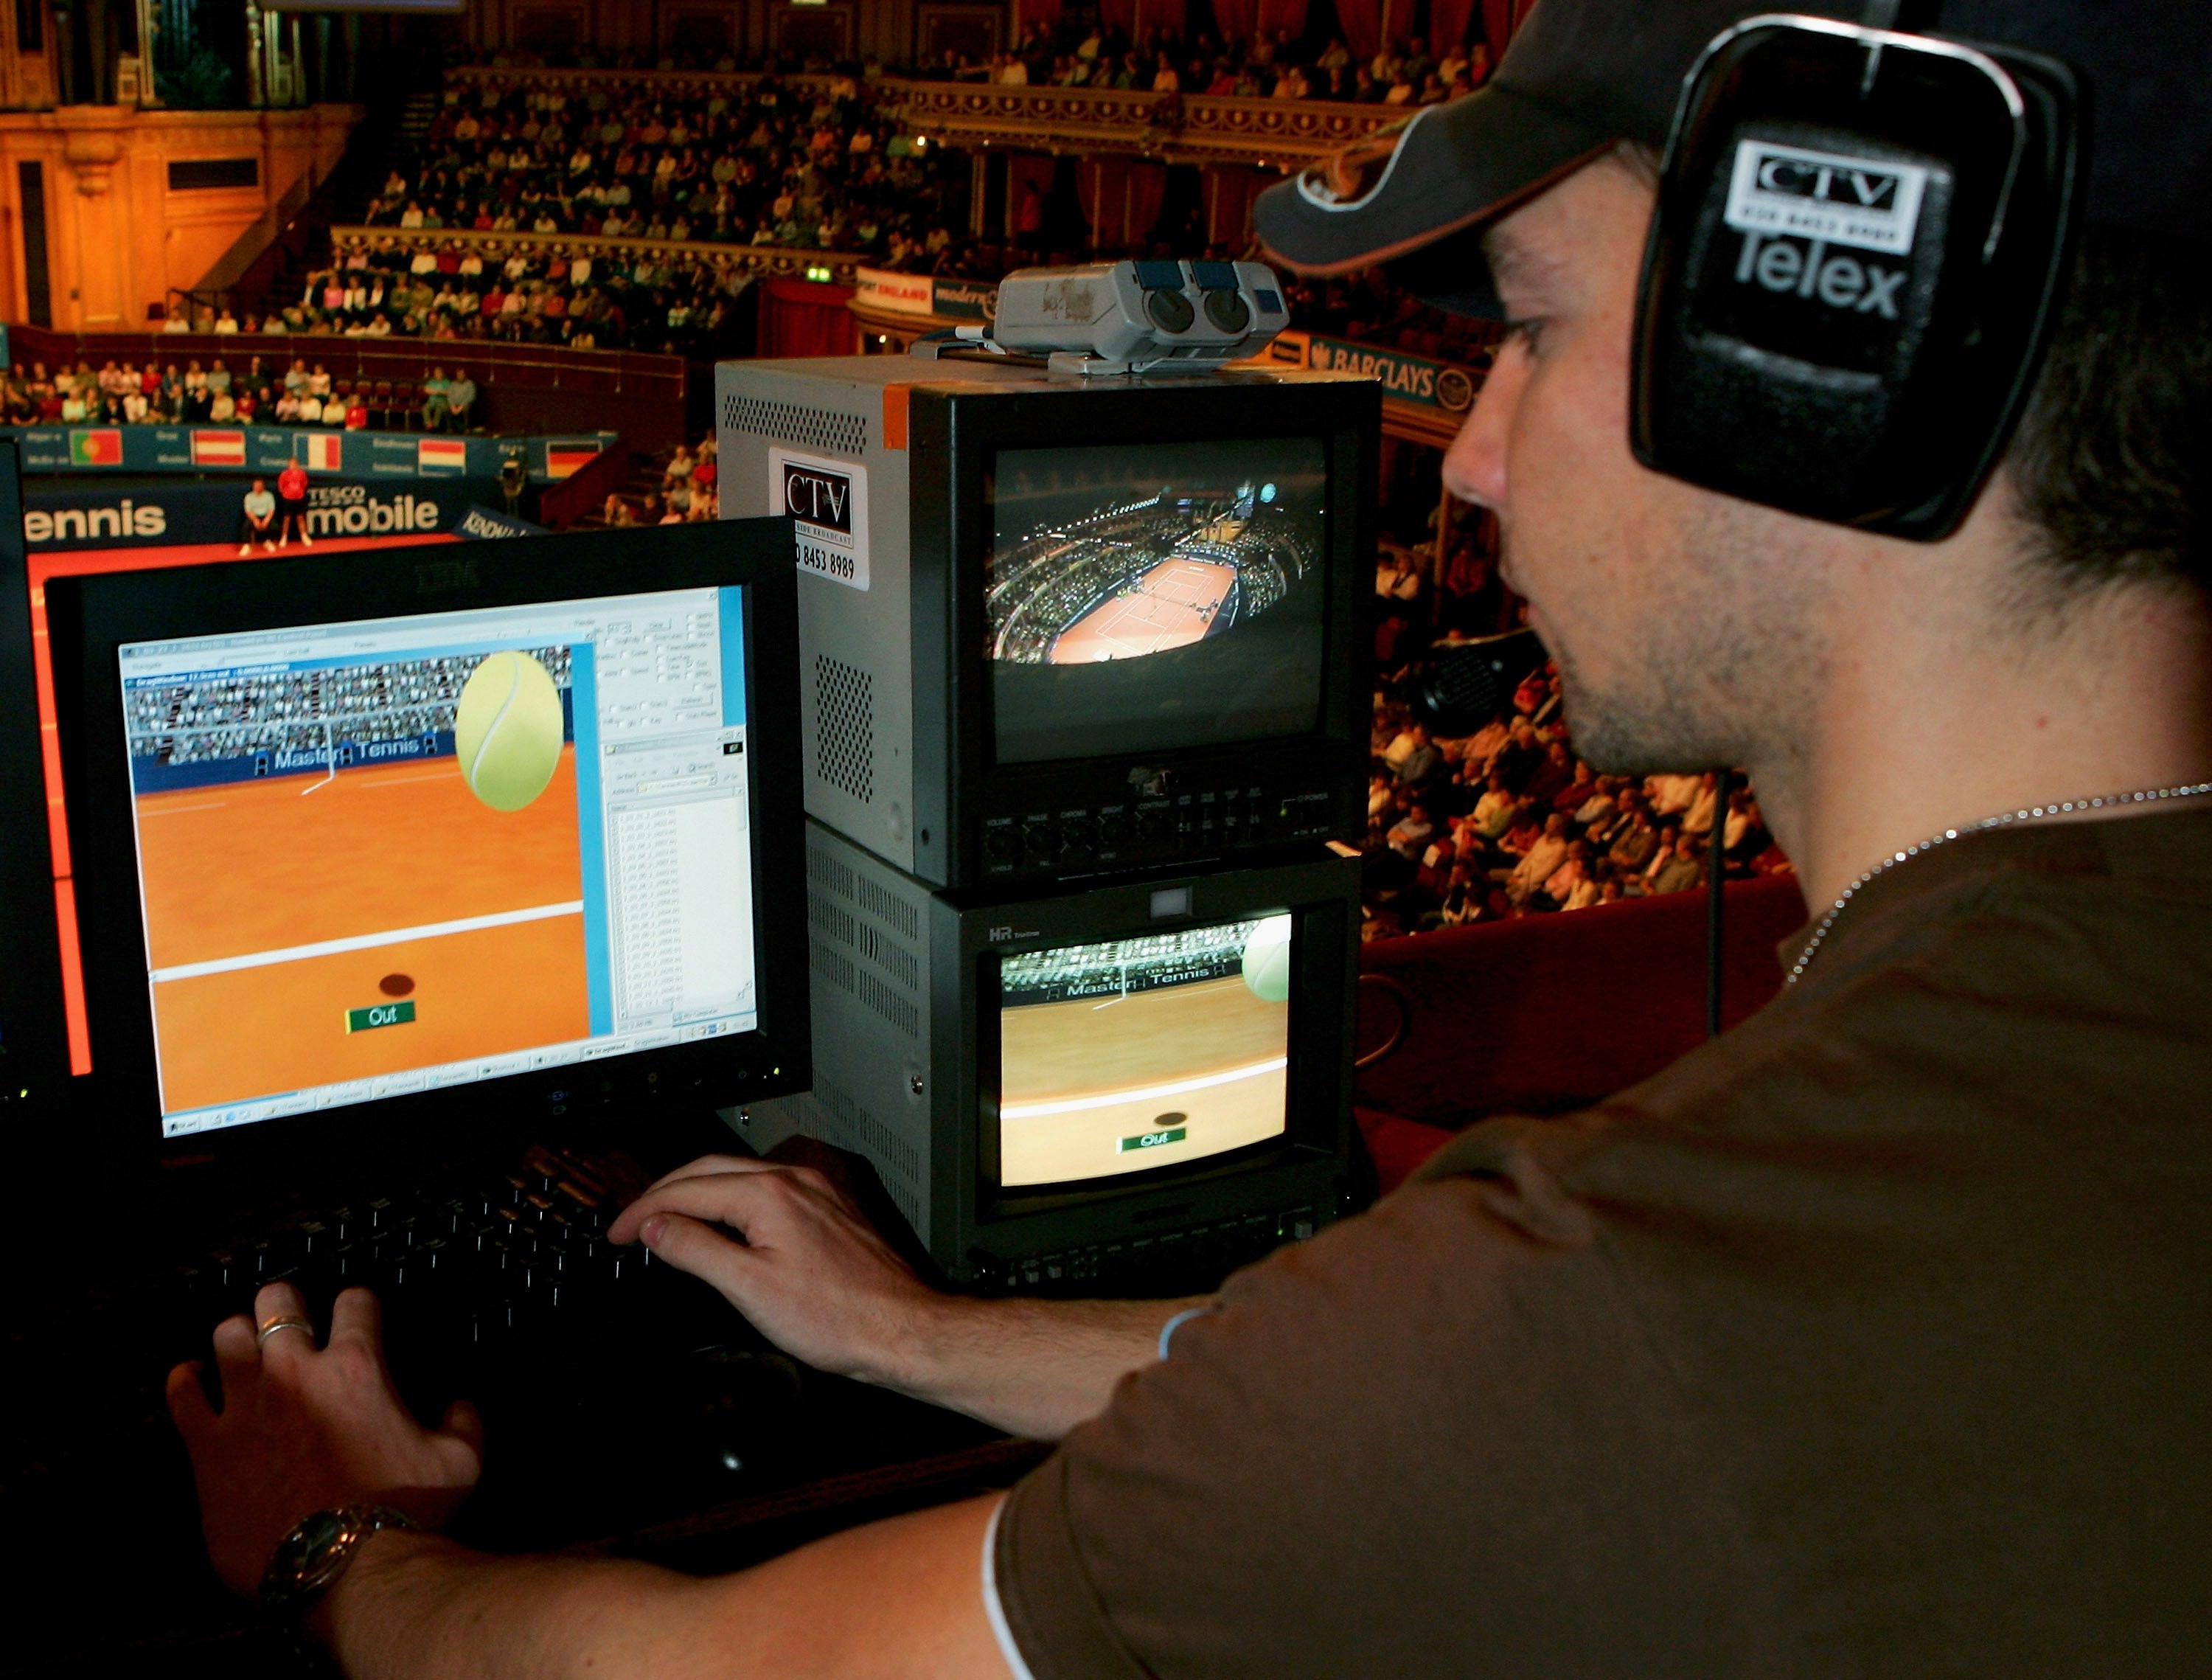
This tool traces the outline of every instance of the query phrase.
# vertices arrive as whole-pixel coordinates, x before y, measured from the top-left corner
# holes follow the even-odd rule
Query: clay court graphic
[[[493,659],[530,659],[561,709],[549,723],[538,696],[535,743],[460,724],[465,756],[455,749],[456,716],[482,654],[138,682],[127,696],[140,861],[165,1114],[574,1041],[590,1035],[574,761],[567,715],[568,648],[495,651]],[[522,744],[540,791],[512,810],[487,800],[488,761]],[[495,701],[523,686],[512,668],[488,673]]]
[[[1151,460],[1152,452],[1118,452],[1129,459],[1067,464],[1065,451],[1041,452],[1033,468],[1021,453],[1003,460],[1000,528],[988,571],[988,605],[994,660],[1012,664],[1079,665],[1144,657],[1230,632],[1278,605],[1317,569],[1321,539],[1319,456],[1311,446],[1267,446],[1258,453],[1247,443],[1218,462],[1198,446],[1180,446],[1173,459]]]
[[[1000,1182],[1009,1187],[1074,1181],[1185,1161],[1280,1135],[1285,1126],[1289,1019],[1287,952],[1290,917],[1281,916],[1007,959],[1001,964]]]

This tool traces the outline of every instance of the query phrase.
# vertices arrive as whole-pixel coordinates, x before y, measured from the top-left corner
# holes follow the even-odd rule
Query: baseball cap
[[[1401,282],[1438,306],[1478,315],[1498,313],[1478,235],[1489,224],[1624,139],[1663,148],[1684,80],[1711,39],[1744,18],[1785,12],[1863,22],[1893,9],[1852,0],[1815,0],[1799,5],[1754,0],[1539,0],[1488,82],[1473,94],[1421,111],[1261,194],[1255,205],[1255,229],[1271,256],[1295,271],[1326,276],[1388,262]],[[1948,0],[1932,32],[2031,50],[2067,61],[2085,76],[2089,93],[2090,222],[2163,237],[2203,242],[2212,190],[2212,103],[2204,88],[2212,59],[2212,4],[2204,0]]]

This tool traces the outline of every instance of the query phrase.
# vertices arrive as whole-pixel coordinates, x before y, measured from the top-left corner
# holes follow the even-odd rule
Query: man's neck
[[[2060,607],[2042,632],[2000,637],[1987,631],[1991,612],[1968,577],[1932,578],[1925,567],[1914,577],[1867,577],[1851,596],[1862,604],[1838,630],[1806,749],[1751,768],[1764,813],[1799,873],[1808,905],[1817,913],[1868,870],[1912,846],[2005,812],[2212,780],[2212,609],[2185,593],[2142,587],[2113,589]],[[2092,820],[2140,808],[2084,813]]]

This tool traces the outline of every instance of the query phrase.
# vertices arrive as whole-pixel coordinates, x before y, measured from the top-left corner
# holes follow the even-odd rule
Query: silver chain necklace
[[[2045,817],[2197,796],[2212,792],[2212,781],[2196,783],[2039,805],[2000,813],[1961,828],[1951,828],[1882,860],[1845,888],[1823,917],[1785,976],[1785,984],[1795,984],[1805,971],[1843,911],[1862,889],[1893,867],[1962,836]]]

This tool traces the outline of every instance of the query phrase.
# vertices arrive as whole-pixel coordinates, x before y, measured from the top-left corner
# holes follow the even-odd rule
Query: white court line
[[[158,807],[141,812],[140,815],[148,816],[174,814],[226,808],[228,801],[218,801],[177,807]]]
[[[362,790],[374,790],[389,787],[452,779],[450,773],[439,772],[425,775],[387,779],[365,783]]]
[[[581,900],[544,905],[354,936],[153,970],[149,977],[157,983],[370,949],[420,939],[433,938],[583,913]]]
[[[1051,1102],[1001,1105],[1000,1119],[1023,1119],[1152,1101],[1245,1080],[1286,1068],[1286,1056],[1237,1068],[1173,1083],[1085,1098]]]

